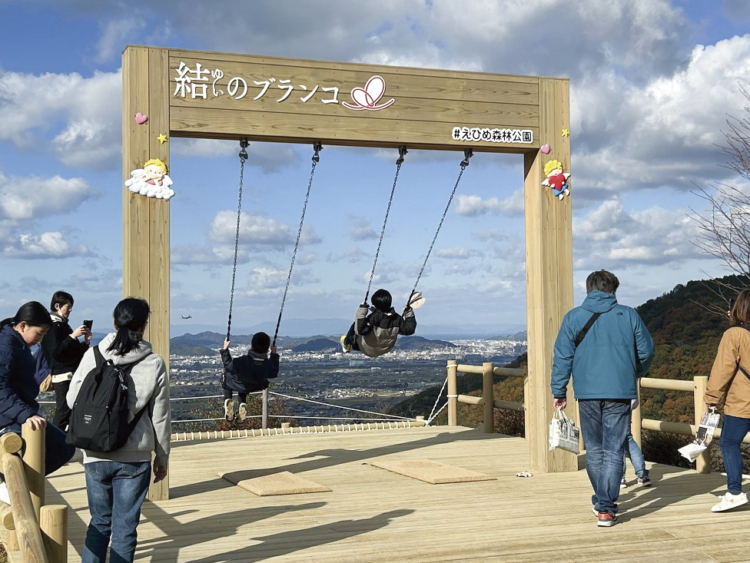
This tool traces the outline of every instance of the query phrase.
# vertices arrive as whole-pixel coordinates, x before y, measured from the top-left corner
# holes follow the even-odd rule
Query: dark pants
[[[736,495],[742,493],[742,477],[743,463],[740,448],[740,444],[749,430],[750,432],[750,419],[743,418],[725,415],[720,438],[720,446],[723,456],[725,469],[727,476],[727,487],[729,493]]]
[[[227,388],[223,389],[223,395],[225,400],[228,399],[232,400],[233,396],[233,391]],[[242,393],[238,392],[238,398],[240,403],[246,403],[247,401],[247,393]]]
[[[59,383],[53,383],[53,387],[55,394],[56,405],[53,423],[60,429],[65,430],[69,424],[71,410],[67,404],[66,397],[71,381],[67,380]]]
[[[82,559],[82,563],[105,563],[108,548],[111,539],[110,563],[133,563],[137,541],[137,527],[139,522],[142,504],[148,491],[151,472],[149,462],[129,463],[110,461],[101,461],[85,464],[85,470],[88,501],[91,519],[88,527]]]
[[[630,400],[579,400],[579,406],[581,429],[586,449],[586,470],[594,491],[591,502],[600,513],[616,514],[623,467],[623,445],[630,429],[631,415]]]
[[[45,446],[45,475],[49,475],[67,463],[73,456],[75,452],[75,447],[70,445],[65,442],[66,434],[52,423],[47,423],[46,429]],[[0,430],[0,435],[9,432],[14,432],[21,436],[21,426],[18,424],[12,424]]]
[[[345,337],[344,343],[352,347],[352,350],[360,351],[356,338],[355,325],[353,322],[347,333]]]

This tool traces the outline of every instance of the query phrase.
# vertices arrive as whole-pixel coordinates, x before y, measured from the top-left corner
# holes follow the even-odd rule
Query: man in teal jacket
[[[566,388],[572,374],[575,397],[579,403],[581,429],[586,450],[587,472],[594,490],[592,501],[599,518],[598,526],[609,527],[615,524],[622,471],[622,447],[627,436],[631,418],[631,401],[637,397],[636,379],[645,373],[653,358],[654,348],[652,339],[642,320],[634,309],[618,304],[615,295],[619,282],[615,275],[603,269],[589,275],[586,281],[587,296],[582,305],[571,310],[565,315],[555,343],[551,385],[555,408],[565,409],[566,405]]]

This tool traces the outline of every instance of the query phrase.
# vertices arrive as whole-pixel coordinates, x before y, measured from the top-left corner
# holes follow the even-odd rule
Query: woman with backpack
[[[72,458],[76,449],[65,443],[66,437],[62,431],[39,415],[39,404],[36,400],[39,390],[39,386],[35,379],[35,361],[29,349],[40,342],[51,328],[51,318],[43,305],[34,300],[21,306],[14,317],[0,321],[0,435],[9,432],[21,433],[21,425],[27,422],[35,430],[46,426],[45,455],[45,475],[49,474],[60,468]],[[7,486],[3,482],[0,486],[0,501],[10,504]]]
[[[729,312],[732,327],[725,331],[720,342],[715,360],[712,368],[704,398],[706,404],[710,409],[724,405],[724,419],[720,439],[720,446],[723,456],[727,479],[727,493],[721,497],[719,503],[712,507],[712,512],[721,512],[735,508],[748,502],[747,495],[742,492],[743,462],[740,445],[750,428],[750,290],[743,290],[738,295]]]
[[[149,487],[152,453],[155,453],[153,469],[154,483],[166,478],[170,444],[170,415],[169,394],[166,365],[162,357],[152,352],[151,344],[143,339],[150,311],[148,303],[143,299],[127,298],[119,302],[114,311],[115,332],[108,335],[95,347],[87,351],[73,377],[67,396],[67,402],[72,411],[69,433],[75,437],[77,410],[89,398],[83,396],[87,389],[86,377],[102,373],[102,360],[97,361],[97,351],[111,370],[113,364],[125,377],[127,384],[127,421],[133,428],[121,447],[107,452],[84,449],[84,462],[88,500],[91,516],[82,557],[82,563],[105,563],[109,546],[111,563],[133,562],[137,540],[137,529],[142,505]]]

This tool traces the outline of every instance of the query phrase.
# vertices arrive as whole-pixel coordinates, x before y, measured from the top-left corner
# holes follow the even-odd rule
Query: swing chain
[[[401,145],[399,148],[399,157],[396,162],[397,166],[392,188],[389,199],[383,224],[382,226],[379,240],[375,255],[374,262],[371,270],[365,297],[363,301],[363,305],[368,302],[371,287],[374,276],[377,263],[384,236],[386,226],[395,192],[401,166],[404,162],[404,158],[408,151],[405,145]]]
[[[461,168],[445,209],[423,263],[407,302],[410,302],[412,297],[416,291],[418,285],[436,241],[453,199],[464,172],[469,163],[469,159],[473,156],[473,149],[464,149],[464,158],[460,164],[460,169]]]
[[[302,231],[307,207],[311,190],[315,170],[320,158],[319,153],[323,148],[320,142],[313,143],[314,153],[312,160],[312,165],[305,199],[297,235],[284,291],[281,305],[272,342],[272,346],[276,345],[279,330],[284,308],[291,279],[294,265]]]
[[[227,340],[230,339],[232,315],[233,301],[235,286],[240,229],[241,209],[242,195],[244,179],[244,170],[245,162],[248,158],[248,154],[246,150],[249,145],[247,138],[240,139],[240,147],[239,158],[241,163],[237,215],[235,243],[232,279],[229,309],[227,335]]]

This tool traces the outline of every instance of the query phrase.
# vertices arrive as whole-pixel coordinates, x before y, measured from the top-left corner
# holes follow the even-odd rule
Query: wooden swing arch
[[[507,75],[304,60],[128,45],[123,54],[123,181],[150,159],[159,158],[169,167],[169,139],[176,137],[282,142],[333,145],[439,150],[484,152],[518,153],[523,155],[528,345],[528,375],[525,386],[525,421],[532,470],[544,472],[577,471],[578,456],[560,450],[548,451],[547,429],[554,410],[549,386],[555,338],[564,314],[573,307],[572,214],[570,197],[560,200],[543,184],[545,163],[555,158],[570,173],[569,81],[562,78]],[[146,337],[168,362],[170,329],[170,202],[132,193],[123,185],[123,295],[147,298],[152,311]],[[169,498],[169,479],[151,486],[149,499]],[[179,174],[168,169],[180,198]]]

